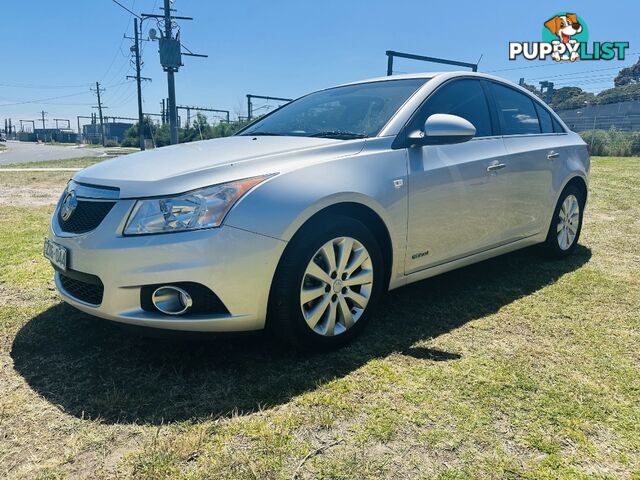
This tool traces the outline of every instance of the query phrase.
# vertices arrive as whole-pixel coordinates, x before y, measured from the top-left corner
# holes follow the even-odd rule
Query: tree
[[[193,123],[185,128],[179,128],[179,143],[184,143],[215,138],[231,136],[247,124],[249,122],[220,123],[213,125],[208,124],[207,117],[201,113],[197,113]],[[158,126],[154,124],[147,118],[145,118],[145,134],[146,138],[152,138],[156,147],[162,147],[170,144],[169,126],[167,124]],[[125,138],[121,146],[138,147],[138,124],[136,123],[125,132]]]
[[[640,100],[640,83],[632,83],[622,86],[616,87],[599,92],[596,98],[596,103],[601,104],[607,104],[628,101]]]
[[[537,88],[533,85],[525,83],[521,83],[520,86],[535,94],[538,97],[542,99],[542,94],[538,88]]]
[[[617,76],[616,76],[614,80],[614,84],[616,87],[640,83],[640,57],[637,62],[632,66],[621,69]]]
[[[138,123],[134,123],[130,128],[125,131],[122,146],[129,147],[139,147],[138,128]],[[145,117],[143,126],[145,138],[152,138],[152,133],[155,128],[153,123],[149,117]]]

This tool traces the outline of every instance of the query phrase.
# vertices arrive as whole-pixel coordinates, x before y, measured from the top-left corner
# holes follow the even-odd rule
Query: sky
[[[612,87],[612,81],[619,68],[637,62],[640,49],[638,22],[640,4],[635,0],[619,0],[609,9],[603,1],[501,1],[327,0],[317,1],[265,0],[174,0],[177,15],[194,17],[194,21],[179,20],[182,43],[194,52],[208,54],[208,58],[185,57],[176,78],[177,103],[230,110],[233,117],[246,114],[246,93],[293,98],[320,88],[386,74],[386,49],[475,63],[482,56],[479,69],[517,82],[520,77],[535,85],[541,80],[555,81],[556,87],[576,84],[592,92]],[[133,34],[133,16],[110,0],[1,0],[0,13],[0,119],[39,119],[41,110],[46,110],[47,126],[53,126],[53,118],[69,119],[75,128],[77,115],[90,116],[96,101],[90,89],[98,80],[105,89],[102,95],[106,115],[137,117],[135,82],[125,78],[135,73],[129,50],[132,42],[123,36]],[[630,41],[625,62],[610,61],[546,62],[507,59],[509,41],[540,41],[543,22],[559,11],[574,11],[589,25],[590,41]],[[143,85],[144,112],[160,113],[160,100],[167,97],[167,78],[160,67],[157,42],[144,41],[142,75],[153,79]],[[394,69],[397,73],[450,70],[445,66],[396,58]],[[118,0],[136,13],[161,13],[162,0]],[[255,106],[263,113],[274,105],[255,101]],[[151,19],[144,22],[144,36],[155,25]]]

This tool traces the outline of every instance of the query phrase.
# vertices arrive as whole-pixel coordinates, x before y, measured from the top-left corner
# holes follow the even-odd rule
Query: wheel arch
[[[369,206],[359,202],[351,200],[334,203],[324,206],[306,217],[303,221],[299,222],[296,231],[290,234],[290,239],[287,246],[281,255],[276,268],[276,275],[283,259],[287,253],[290,245],[297,240],[295,239],[304,233],[304,228],[313,222],[321,221],[322,217],[333,215],[339,215],[349,217],[359,221],[369,228],[374,236],[378,241],[383,256],[384,264],[385,285],[388,287],[391,275],[394,259],[392,238],[389,230],[381,215]]]
[[[581,175],[576,175],[568,179],[568,180],[563,187],[558,198],[566,188],[570,185],[574,185],[580,190],[583,195],[583,199],[585,204],[588,196],[588,187],[586,181]]]
[[[565,181],[557,191],[558,192],[554,201],[551,207],[551,211],[548,217],[546,227],[543,231],[545,235],[546,235],[550,226],[553,221],[553,214],[560,198],[568,186],[574,185],[583,193],[585,204],[588,196],[588,184],[584,175],[579,172],[574,172],[574,174],[567,177]]]
[[[267,314],[265,320],[265,329],[270,329],[273,324],[273,310],[275,298],[273,294],[277,276],[281,270],[283,262],[295,241],[304,233],[305,228],[315,222],[321,221],[323,217],[338,215],[354,218],[370,229],[375,238],[379,240],[379,246],[383,255],[385,284],[388,288],[391,276],[393,264],[393,249],[391,236],[387,226],[379,214],[372,208],[364,204],[353,201],[340,201],[326,206],[316,211],[302,222],[290,238],[277,263],[269,290],[267,305]]]

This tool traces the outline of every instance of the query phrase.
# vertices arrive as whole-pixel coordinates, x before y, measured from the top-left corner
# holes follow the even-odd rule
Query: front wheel
[[[555,258],[562,258],[572,253],[576,246],[580,235],[582,224],[585,201],[584,195],[575,185],[568,185],[562,193],[558,201],[544,246],[546,253]]]
[[[367,227],[356,219],[337,215],[323,217],[306,226],[296,235],[287,249],[274,279],[269,306],[268,329],[277,337],[295,346],[320,349],[337,347],[349,341],[363,329],[382,291],[385,278],[383,260],[378,243]]]

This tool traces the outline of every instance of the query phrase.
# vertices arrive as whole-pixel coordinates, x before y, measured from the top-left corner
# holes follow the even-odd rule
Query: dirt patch
[[[36,187],[6,188],[5,186],[0,193],[0,205],[6,205],[24,207],[38,207],[42,206],[55,205],[60,195],[60,191],[54,191],[47,189]]]
[[[71,175],[71,172],[2,172],[0,169],[0,206],[4,205],[22,207],[33,207],[52,206],[56,204],[67,182]]]
[[[0,283],[0,305],[9,305],[15,307],[27,307],[33,304],[34,301],[41,301],[56,300],[58,297],[52,280],[52,282],[47,286],[46,290],[38,289],[29,290],[12,288],[4,283]]]

